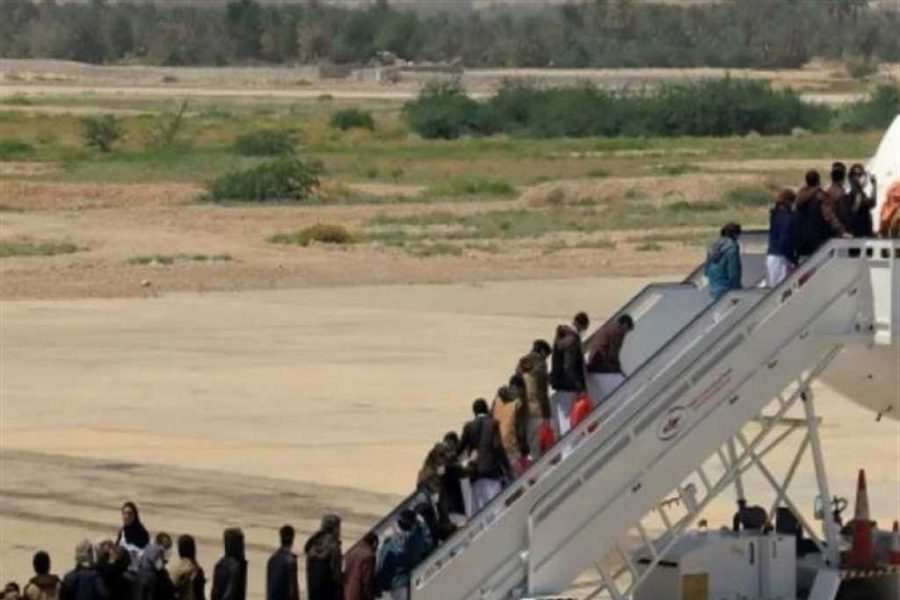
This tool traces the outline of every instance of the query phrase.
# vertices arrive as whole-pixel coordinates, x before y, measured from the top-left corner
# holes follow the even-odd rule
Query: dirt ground
[[[271,235],[320,223],[340,223],[356,231],[376,215],[440,211],[457,213],[509,206],[528,206],[543,199],[548,191],[534,190],[517,200],[488,202],[323,206],[217,206],[195,202],[202,189],[184,184],[95,185],[29,182],[19,179],[0,181],[0,230],[4,239],[60,240],[77,244],[81,252],[45,257],[11,257],[0,260],[0,299],[151,296],[174,291],[231,290],[326,285],[468,281],[604,275],[635,275],[690,271],[702,254],[702,246],[686,247],[682,253],[638,252],[624,245],[616,249],[591,249],[548,252],[541,243],[501,242],[503,253],[468,252],[462,256],[413,257],[401,250],[366,243],[345,247],[313,246],[305,248],[267,242]],[[228,255],[231,260],[217,261],[176,260],[173,264],[133,264],[135,257],[180,254]],[[591,193],[595,186],[581,183],[580,193]],[[607,182],[602,193],[616,189]],[[610,234],[611,239],[636,233]]]

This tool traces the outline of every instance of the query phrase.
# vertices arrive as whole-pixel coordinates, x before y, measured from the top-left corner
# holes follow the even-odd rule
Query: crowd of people
[[[385,540],[370,532],[343,557],[340,517],[328,514],[304,546],[307,599],[312,600],[374,600],[386,592],[398,600],[407,598],[411,572],[439,545],[489,503],[619,387],[626,379],[620,355],[626,339],[636,326],[630,314],[619,314],[587,338],[591,319],[580,311],[570,323],[557,326],[552,344],[540,338],[516,363],[507,382],[498,389],[491,403],[481,397],[472,404],[473,416],[458,434],[451,430],[429,451],[418,475],[415,502],[400,509]],[[136,504],[127,501],[122,507],[122,527],[114,539],[80,542],[75,549],[74,567],[61,578],[51,572],[50,555],[40,550],[33,557],[34,576],[23,586],[8,583],[0,600],[206,600],[207,574],[198,563],[195,538],[185,534],[174,539],[162,531],[152,537],[142,523]],[[872,216],[876,196],[874,176],[869,187],[863,166],[855,163],[848,171],[842,163],[833,163],[830,186],[823,190],[818,172],[809,171],[802,189],[780,191],[771,209],[766,284],[773,287],[782,282],[795,267],[834,237],[900,237],[900,183],[892,186],[876,226]],[[215,564],[208,592],[211,600],[245,600],[247,592],[247,567],[243,532],[237,527],[223,531],[222,556]],[[705,272],[713,301],[743,285],[738,223],[728,223],[707,253]],[[298,556],[294,552],[295,530],[287,524],[279,530],[279,545],[267,563],[265,595],[267,600],[299,600]]]

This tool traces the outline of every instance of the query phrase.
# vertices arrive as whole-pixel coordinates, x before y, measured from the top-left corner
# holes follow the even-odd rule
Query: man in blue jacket
[[[727,223],[721,230],[721,237],[709,247],[705,267],[705,274],[709,283],[709,292],[713,300],[717,300],[730,290],[737,290],[742,288],[742,267],[738,239],[741,233],[741,226],[736,223]]]

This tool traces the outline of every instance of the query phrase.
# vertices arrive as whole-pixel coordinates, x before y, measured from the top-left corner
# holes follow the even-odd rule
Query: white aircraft
[[[891,333],[895,341],[891,346],[870,344],[847,346],[823,375],[824,381],[828,386],[877,414],[900,420],[900,346],[896,341],[900,334],[896,327]],[[867,170],[877,178],[877,205],[872,214],[876,225],[889,188],[900,179],[900,115],[898,115],[885,134],[875,155],[868,164]],[[895,314],[900,314],[900,307],[891,307]],[[895,302],[898,295],[894,294]]]

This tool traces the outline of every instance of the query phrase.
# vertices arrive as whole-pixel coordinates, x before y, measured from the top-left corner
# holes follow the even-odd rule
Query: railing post
[[[814,463],[819,493],[826,505],[823,517],[824,532],[827,545],[827,563],[834,568],[839,567],[840,558],[838,538],[838,529],[832,511],[827,509],[827,503],[831,503],[831,497],[819,433],[818,420],[816,415],[812,390],[808,386],[801,394],[808,428],[811,451]]]

